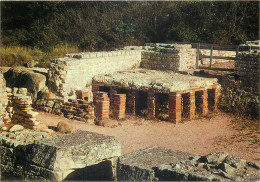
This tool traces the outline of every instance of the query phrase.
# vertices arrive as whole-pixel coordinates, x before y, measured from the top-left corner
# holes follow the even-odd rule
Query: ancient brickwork
[[[87,123],[93,124],[94,122],[95,117],[94,114],[94,108],[93,104],[88,102],[84,100],[76,99],[69,99],[68,102],[65,102],[64,105],[63,109],[61,110],[64,114],[64,116],[70,119],[73,119],[86,122]]]
[[[258,94],[260,93],[260,53],[249,53],[243,52],[245,53],[240,53],[236,62],[235,67],[235,74],[239,75],[239,79],[241,82],[241,86],[247,91],[252,92]]]
[[[94,112],[94,108],[93,104],[85,100],[79,99],[69,99],[66,103],[62,100],[58,99],[38,99],[34,104],[33,106],[38,110],[66,117],[66,118],[73,119],[93,124],[95,119]]]
[[[111,103],[112,107],[106,108],[106,113],[109,113],[109,108],[112,113],[117,112],[120,103],[117,92],[123,92],[126,97],[126,105],[122,104],[122,112],[127,110],[129,114],[145,116],[150,119],[158,117],[160,113],[164,114],[168,121],[176,124],[185,118],[192,119],[198,116],[205,116],[211,111],[216,111],[219,97],[220,86],[215,79],[207,79],[201,78],[189,80],[189,76],[179,75],[175,73],[171,74],[160,75],[157,71],[146,71],[142,70],[136,71],[121,72],[108,76],[102,76],[102,75],[94,77],[92,83],[92,89],[94,97],[99,103],[94,102],[96,108],[95,113],[98,118],[98,112],[103,112],[102,105],[103,98],[99,99],[99,92],[103,89],[107,89],[106,95],[110,92],[109,99],[105,100]],[[161,84],[161,79],[163,79],[163,84]],[[132,75],[135,79],[133,82]],[[153,75],[156,79],[152,79]],[[170,85],[166,85],[168,81]],[[116,105],[112,103],[119,103]],[[182,78],[184,82],[181,82]],[[200,84],[204,81],[204,84]],[[176,78],[177,82],[174,81]]]
[[[126,94],[115,94],[113,97],[113,118],[116,119],[124,119],[125,117],[126,100]]]
[[[37,130],[38,129],[42,129],[46,128],[46,126],[41,124],[36,120],[36,115],[37,117],[38,113],[39,112],[33,111],[32,105],[32,101],[31,96],[27,96],[27,89],[25,88],[18,88],[14,87],[12,91],[12,93],[8,93],[8,96],[9,100],[7,109],[6,109],[9,114],[11,118],[12,123],[17,123],[23,126],[26,128]]]
[[[110,110],[110,100],[108,96],[108,93],[104,92],[97,92],[97,95],[95,101],[95,110],[96,116],[98,120],[108,119],[109,118]]]
[[[134,67],[139,67],[141,59],[141,51],[131,50],[118,50],[120,51],[100,52],[94,52],[74,54],[68,54],[67,57],[52,61],[50,65],[50,69],[48,73],[48,87],[55,93],[65,98],[65,101],[70,98],[75,99],[77,90],[81,90],[89,93],[88,98],[89,96],[90,101],[92,100],[91,85],[91,81],[93,76],[100,74],[110,74],[116,71],[125,70],[130,69]]]

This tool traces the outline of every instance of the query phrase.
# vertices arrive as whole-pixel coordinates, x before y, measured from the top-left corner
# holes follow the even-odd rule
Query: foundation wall
[[[67,57],[52,61],[50,67],[48,74],[48,86],[52,91],[60,96],[64,97],[65,101],[70,98],[75,99],[77,90],[82,90],[88,92],[89,99],[92,100],[91,85],[91,81],[93,76],[100,74],[110,74],[114,72],[124,70],[128,70],[139,66],[141,61],[141,51],[133,50],[119,50],[121,51],[101,52],[95,52],[76,54],[68,54]]]

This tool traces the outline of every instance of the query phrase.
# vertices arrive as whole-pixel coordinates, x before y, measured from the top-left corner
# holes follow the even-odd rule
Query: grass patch
[[[66,44],[63,44],[57,45],[47,52],[45,52],[39,49],[19,46],[2,46],[0,47],[1,55],[1,59],[0,66],[6,66],[10,67],[21,66],[32,60],[33,60],[39,63],[35,66],[44,67],[48,67],[49,64],[52,59],[56,59],[60,57],[64,57],[66,53],[75,53],[79,52],[79,50],[77,46],[70,45],[65,43]]]

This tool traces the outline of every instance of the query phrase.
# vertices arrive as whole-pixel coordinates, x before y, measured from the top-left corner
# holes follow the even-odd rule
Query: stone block
[[[49,139],[45,139],[35,142],[32,146],[32,154],[26,158],[28,162],[29,160],[31,165],[38,166],[38,168],[43,168],[48,171],[52,171],[56,173],[55,178],[50,180],[62,180],[66,178],[70,174],[68,171],[74,172],[73,171],[97,164],[105,160],[115,158],[121,156],[121,147],[118,139],[114,137],[98,134],[86,131],[77,131],[70,134],[63,135],[59,135]]]
[[[166,164],[170,164],[170,163],[174,164],[183,160],[186,160],[193,155],[183,152],[178,151],[174,151],[170,149],[153,146],[148,148],[139,150],[119,157],[117,168],[117,180],[122,181],[151,181],[158,180],[154,171],[153,168],[156,167]]]

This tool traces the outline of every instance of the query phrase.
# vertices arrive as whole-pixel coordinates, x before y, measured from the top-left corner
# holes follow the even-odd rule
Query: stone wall
[[[238,59],[235,64],[235,74],[239,75],[239,80],[241,81],[241,85],[245,91],[253,92],[254,93],[259,94],[260,92],[260,51],[259,53],[255,53],[243,52],[238,55]]]
[[[194,47],[193,49],[191,44],[174,44],[174,45],[179,52],[178,54],[180,57],[180,66],[179,71],[189,70],[191,69],[195,69],[196,67],[196,53],[197,51]]]
[[[7,132],[0,133],[1,169],[1,180],[13,178],[21,180],[42,180],[52,181],[73,180],[112,180],[116,178],[116,163],[117,159],[121,154],[121,149],[119,141],[114,137],[83,131],[77,131],[70,134],[51,136],[44,132],[35,132],[31,133],[25,132],[5,133]]]
[[[196,60],[196,49],[193,49],[191,45],[189,44],[171,44],[153,43],[155,44],[150,43],[143,47],[144,51],[142,53],[142,58],[141,67],[156,70],[169,70],[177,72],[186,70],[193,69],[195,68]]]
[[[85,100],[79,99],[70,99],[69,98],[67,102],[62,101],[64,100],[55,99],[39,99],[34,103],[34,107],[38,110],[50,113],[57,115],[67,117],[65,118],[73,119],[81,121],[92,124],[94,123],[95,116],[94,115],[94,107],[92,103]]]
[[[78,90],[89,91],[89,100],[92,101],[91,92],[91,81],[93,76],[100,74],[110,74],[116,71],[127,70],[135,67],[139,67],[141,59],[141,51],[131,50],[118,50],[120,51],[102,52],[94,52],[74,54],[70,54],[66,55],[67,57],[52,61],[50,67],[48,74],[48,86],[52,91],[60,96],[64,97],[66,102],[70,98],[74,99],[76,96],[75,92]]]
[[[221,94],[219,100],[219,106],[218,104],[219,109],[220,109],[225,112],[229,112],[238,115],[245,116],[249,116],[254,118],[259,119],[260,102],[260,98],[259,95],[249,91],[246,91],[243,87],[243,83],[242,85],[241,80],[237,80],[235,76],[231,75],[229,75],[222,78],[221,85],[222,86],[221,90]]]
[[[238,59],[235,65],[235,75],[228,75],[223,78],[221,82],[222,87],[219,105],[219,108],[227,112],[230,112],[244,116],[250,116],[254,118],[259,119],[260,102],[259,92],[260,94],[260,66],[259,68],[260,55],[259,53],[246,52],[239,53]]]
[[[0,68],[0,127],[3,123],[7,123],[8,121],[9,116],[8,116],[6,112],[6,108],[8,104],[8,99],[6,89],[6,82],[5,80],[2,72]]]

